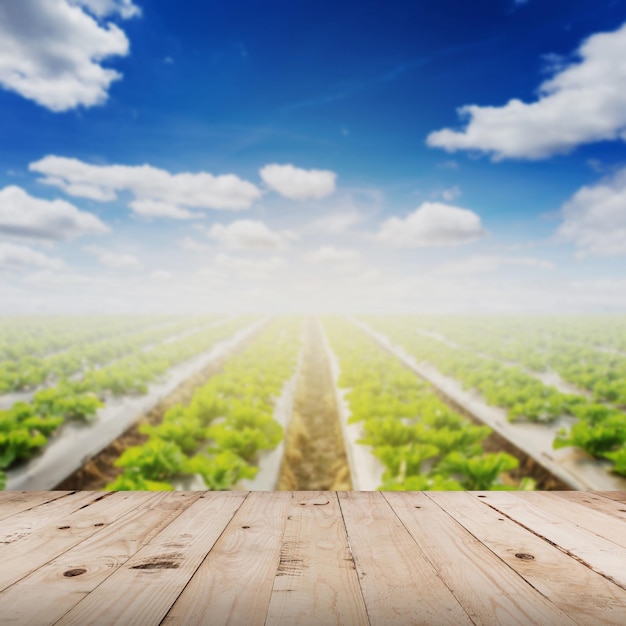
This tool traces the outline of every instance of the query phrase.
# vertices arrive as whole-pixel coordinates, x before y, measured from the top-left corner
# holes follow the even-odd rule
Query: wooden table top
[[[0,624],[125,624],[342,625],[477,624],[626,624],[626,492],[20,492],[1,492],[0,497]]]

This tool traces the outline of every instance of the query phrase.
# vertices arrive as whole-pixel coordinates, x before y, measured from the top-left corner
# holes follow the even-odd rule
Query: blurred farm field
[[[515,317],[511,316],[301,316],[90,316],[3,318],[0,322],[0,470],[4,489],[70,488],[87,489],[325,489],[338,488],[397,490],[588,489],[624,489],[626,473],[626,316]]]

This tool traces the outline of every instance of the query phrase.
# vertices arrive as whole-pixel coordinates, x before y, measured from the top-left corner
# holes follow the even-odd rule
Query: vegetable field
[[[616,317],[372,316],[215,316],[186,317],[112,316],[0,319],[0,483],[4,489],[78,489],[145,490],[196,489],[381,490],[626,489],[626,317]]]

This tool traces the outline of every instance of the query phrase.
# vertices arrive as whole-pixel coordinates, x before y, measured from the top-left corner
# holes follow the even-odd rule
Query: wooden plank
[[[339,492],[339,499],[370,622],[374,624],[397,625],[406,626],[410,624],[472,624],[471,620],[407,530],[393,512],[389,504],[380,492]]]
[[[441,507],[483,544],[555,605],[578,623],[593,624],[612,624],[618,626],[626,623],[626,591],[508,518],[500,514],[469,493],[451,492],[428,492],[427,497]]]
[[[108,524],[134,508],[141,505],[144,500],[151,497],[149,493],[131,495],[119,493],[77,492],[71,495],[20,513],[0,522],[0,557],[2,564],[0,571],[0,591],[29,574],[42,565],[102,529],[99,523]]]
[[[388,492],[384,496],[440,577],[475,623],[496,625],[561,624],[571,626],[575,623],[551,602],[539,593],[471,534],[448,513],[422,493]]]
[[[61,491],[15,492],[0,492],[0,521],[10,517],[23,511],[30,510],[39,505],[45,504],[72,494],[74,492],[68,491]]]
[[[626,522],[626,505],[615,500],[599,495],[594,492],[576,491],[569,492],[565,491],[561,492],[549,492],[568,502],[574,502],[584,505],[587,509],[591,509],[614,517]],[[566,503],[565,508],[569,507]]]
[[[562,499],[549,492],[529,492],[525,498],[528,503],[535,505],[556,518],[564,520],[578,527],[585,529],[626,549],[626,525],[624,521],[593,509],[582,503],[576,501],[574,497],[569,499],[565,507]]]
[[[609,498],[622,503],[626,503],[626,491],[594,491],[593,493],[603,497]]]
[[[596,572],[612,580],[626,589],[626,549],[588,530],[543,509],[541,505],[535,505],[529,500],[530,493],[516,494],[509,492],[489,491],[485,492],[475,492],[476,496],[505,515],[580,560]]]
[[[369,624],[356,570],[351,554],[336,492],[294,492],[287,518],[280,554],[280,558],[265,624],[289,625],[354,625]]]
[[[160,624],[167,612],[190,580],[245,498],[247,492],[205,492],[151,541],[57,622],[59,624],[95,625],[108,624],[128,624],[155,625]]]
[[[59,619],[118,569],[183,511],[200,497],[201,492],[157,492],[148,500],[141,499],[141,504],[88,539],[41,567],[0,594],[0,613],[2,620],[22,624],[50,624]]]
[[[293,496],[292,492],[251,492],[196,573],[192,580],[170,610],[163,624],[183,624],[191,626],[210,622],[212,626],[227,624],[252,626],[264,624],[271,596],[273,583],[279,564],[282,539],[288,510]]]

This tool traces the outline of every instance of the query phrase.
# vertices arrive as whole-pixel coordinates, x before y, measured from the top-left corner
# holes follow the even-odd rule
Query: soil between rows
[[[330,365],[325,354],[321,326],[315,318],[307,318],[305,325],[302,368],[297,386],[293,413],[285,436],[285,449],[278,482],[278,490],[299,491],[310,491],[327,490],[334,491],[353,490],[336,400]]]

